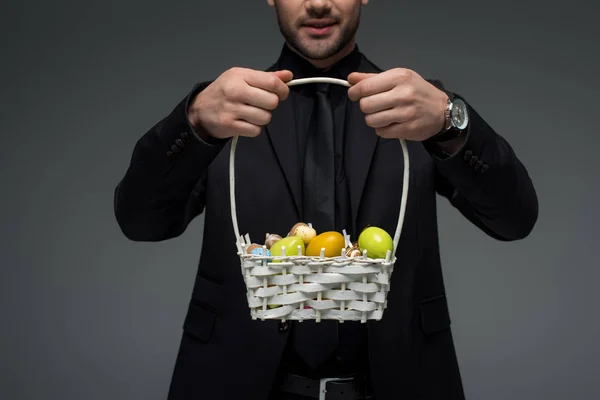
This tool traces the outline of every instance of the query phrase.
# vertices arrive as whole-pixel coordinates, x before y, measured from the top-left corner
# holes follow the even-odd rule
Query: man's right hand
[[[223,139],[236,136],[254,137],[260,134],[262,127],[268,124],[271,120],[272,112],[289,94],[289,88],[285,83],[292,79],[293,73],[287,70],[271,72],[267,72],[241,68],[236,67],[228,70],[222,74],[195,97],[194,101],[189,106],[188,115],[191,125],[198,130],[203,130],[214,138]]]

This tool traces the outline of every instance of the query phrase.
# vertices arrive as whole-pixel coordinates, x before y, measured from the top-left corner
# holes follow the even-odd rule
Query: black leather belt
[[[284,374],[282,378],[280,389],[283,392],[316,399],[325,400],[364,400],[373,399],[372,394],[368,392],[367,379],[363,376],[340,378],[332,378],[314,379],[291,374]]]

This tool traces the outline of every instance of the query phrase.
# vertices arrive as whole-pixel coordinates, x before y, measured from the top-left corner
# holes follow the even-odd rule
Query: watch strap
[[[462,131],[454,127],[451,127],[450,129],[440,132],[431,137],[425,140],[428,142],[444,142],[452,140],[458,137],[462,134]]]
[[[450,112],[450,107],[447,107],[445,111],[446,123],[445,128],[441,131],[429,138],[424,141],[427,142],[444,142],[452,140],[456,138],[461,135],[462,131],[452,126]],[[446,90],[442,90],[447,94],[448,98],[448,105],[450,105],[455,98],[454,94],[451,92]]]

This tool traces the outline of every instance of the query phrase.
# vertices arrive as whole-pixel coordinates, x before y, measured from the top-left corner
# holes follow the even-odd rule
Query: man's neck
[[[286,44],[291,50],[309,62],[315,67],[319,69],[326,69],[332,66],[352,52],[355,46],[355,40],[351,40],[342,50],[331,57],[326,59],[318,60],[311,59],[306,57],[301,54],[292,46],[287,43]]]

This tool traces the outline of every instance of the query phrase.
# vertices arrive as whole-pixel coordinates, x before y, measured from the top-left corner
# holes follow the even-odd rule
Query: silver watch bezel
[[[458,98],[453,99],[449,108],[450,116],[450,120],[451,126],[457,129],[462,130],[466,129],[469,123],[469,116],[468,109],[465,102]],[[463,113],[464,117],[463,123],[459,125],[456,121],[457,110]]]

